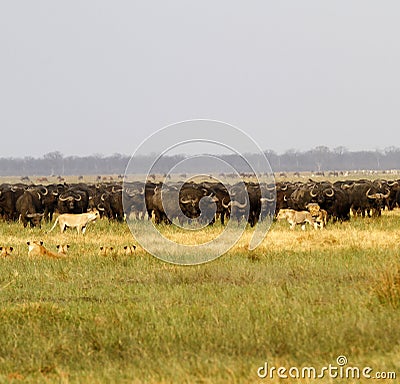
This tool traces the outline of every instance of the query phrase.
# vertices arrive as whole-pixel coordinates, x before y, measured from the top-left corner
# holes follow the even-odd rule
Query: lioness
[[[0,255],[1,257],[5,257],[10,256],[14,248],[11,246],[0,246]]]
[[[60,244],[56,245],[56,247],[57,249],[59,254],[66,256],[68,249],[71,246],[68,244]]]
[[[278,220],[282,219],[286,219],[289,223],[291,225],[290,228],[292,231],[296,225],[301,225],[302,230],[305,230],[305,224],[307,223],[311,225],[316,229],[318,228],[318,225],[314,220],[309,211],[296,211],[292,209],[281,209],[278,214],[277,217]]]
[[[132,246],[124,246],[124,252],[126,255],[130,255],[134,254],[136,247],[135,245],[130,245]]]
[[[115,251],[113,247],[112,246],[108,247],[109,246],[103,247],[105,246],[100,246],[99,251],[99,255],[102,256],[115,256]]]
[[[87,213],[77,214],[62,214],[58,216],[53,226],[49,232],[50,232],[55,228],[58,222],[60,228],[62,234],[67,227],[76,228],[79,235],[80,233],[84,234],[86,229],[87,224],[94,221],[100,217],[99,210],[93,210]]]
[[[64,257],[60,254],[55,253],[47,249],[43,246],[43,241],[29,241],[27,242],[28,248],[28,256],[30,257],[41,256],[39,257],[45,256],[53,258],[60,258]]]

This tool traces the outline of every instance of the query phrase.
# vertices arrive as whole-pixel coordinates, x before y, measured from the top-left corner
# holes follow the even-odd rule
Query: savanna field
[[[47,232],[52,224],[45,223],[42,228],[24,229],[20,223],[0,223],[1,245],[11,245],[15,248],[12,256],[0,259],[0,383],[53,383],[292,383],[344,383],[399,382],[398,378],[393,380],[361,379],[348,380],[336,378],[298,379],[260,378],[256,371],[267,362],[271,366],[296,367],[313,366],[319,371],[323,366],[337,365],[336,358],[343,354],[348,360],[347,366],[373,368],[372,376],[377,372],[400,372],[400,210],[396,209],[377,218],[351,218],[350,222],[328,224],[325,230],[290,230],[287,221],[274,222],[263,243],[253,252],[247,248],[253,229],[248,228],[237,244],[225,255],[210,263],[194,266],[180,266],[165,263],[148,254],[138,246],[134,255],[128,256],[122,253],[124,245],[136,244],[126,224],[112,223],[105,219],[90,224],[85,235],[78,236],[74,230]],[[55,251],[55,244],[66,243],[70,245],[68,256],[61,260],[28,258],[27,240],[43,240],[46,247]],[[161,231],[171,238],[180,239],[183,234],[173,227],[161,226]],[[203,236],[211,238],[223,229],[219,224],[203,230]],[[107,257],[99,255],[99,246],[114,246],[115,252]]]

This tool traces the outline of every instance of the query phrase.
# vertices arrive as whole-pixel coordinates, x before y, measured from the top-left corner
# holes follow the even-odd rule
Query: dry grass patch
[[[388,305],[396,309],[400,307],[400,267],[397,263],[396,265],[390,266],[378,273],[376,280],[373,285],[372,290],[373,294],[377,297],[380,303],[383,304]]]

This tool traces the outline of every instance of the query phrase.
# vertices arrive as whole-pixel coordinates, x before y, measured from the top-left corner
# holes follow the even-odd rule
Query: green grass
[[[167,264],[147,254],[139,248],[134,256],[118,255],[106,258],[98,255],[98,246],[111,244],[118,249],[134,242],[126,225],[101,221],[90,226],[83,238],[70,231],[62,235],[57,232],[46,234],[47,226],[41,230],[22,229],[20,225],[1,223],[1,241],[3,245],[15,245],[16,254],[0,262],[0,382],[123,383],[258,383],[257,370],[265,361],[274,366],[313,366],[317,368],[336,363],[337,356],[346,355],[350,366],[370,366],[376,371],[400,371],[400,265],[399,261],[400,217],[397,211],[378,219],[354,219],[349,223],[330,225],[323,231],[290,231],[286,222],[275,223],[261,246],[254,251],[246,249],[251,229],[228,254],[208,264],[186,267]],[[72,244],[67,260],[28,259],[26,243],[27,239],[43,239],[50,249],[61,242]],[[173,238],[178,233],[175,229],[164,228]],[[317,382],[350,382],[325,378]]]

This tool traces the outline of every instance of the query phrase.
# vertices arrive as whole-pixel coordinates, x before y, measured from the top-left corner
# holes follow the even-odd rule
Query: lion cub
[[[28,255],[29,257],[33,257],[37,256],[41,257],[46,256],[44,257],[59,258],[63,258],[62,254],[58,253],[55,253],[47,249],[43,246],[43,241],[29,241],[27,242],[28,248]]]

